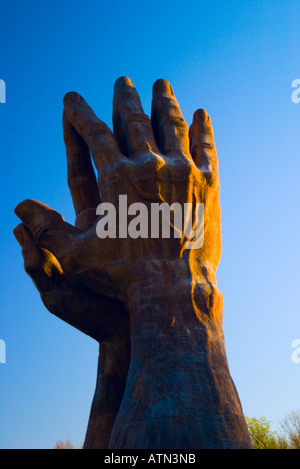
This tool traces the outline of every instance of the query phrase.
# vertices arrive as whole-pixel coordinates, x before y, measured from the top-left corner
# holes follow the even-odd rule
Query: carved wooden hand
[[[163,79],[154,83],[151,120],[144,114],[139,97],[129,78],[121,78],[115,83],[113,119],[113,132],[97,117],[81,96],[75,93],[68,93],[63,101],[66,118],[88,146],[98,172],[98,185],[102,203],[115,208],[117,219],[123,214],[119,196],[125,196],[132,210],[128,215],[135,215],[134,209],[143,207],[152,215],[153,205],[164,204],[168,207],[188,207],[188,220],[196,220],[198,204],[204,204],[204,223],[200,224],[201,242],[191,242],[188,231],[178,229],[178,220],[170,219],[169,226],[171,235],[147,236],[144,225],[140,237],[130,236],[129,225],[127,233],[110,231],[107,237],[99,237],[99,226],[103,221],[102,214],[85,233],[66,223],[57,212],[33,200],[27,200],[18,205],[16,212],[31,233],[37,245],[52,252],[68,276],[92,289],[123,301],[130,312],[131,360],[125,391],[109,444],[111,448],[231,448],[251,447],[250,439],[236,389],[232,381],[227,363],[222,326],[222,296],[216,285],[216,272],[221,253],[221,238],[218,163],[210,119],[204,110],[196,110],[190,130],[185,122],[170,84]],[[150,216],[150,224],[156,221]]]

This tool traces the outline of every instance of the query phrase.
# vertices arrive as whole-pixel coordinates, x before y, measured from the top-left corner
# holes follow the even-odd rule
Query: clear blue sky
[[[74,223],[72,202],[67,188],[65,154],[62,133],[62,98],[67,91],[76,91],[83,95],[102,119],[111,125],[113,83],[121,75],[129,76],[138,89],[146,112],[150,112],[152,84],[159,77],[171,81],[188,125],[196,108],[205,108],[212,117],[220,163],[223,240],[223,252],[218,274],[218,282],[224,296],[224,328],[229,365],[246,414],[258,417],[262,415],[273,421],[274,429],[285,414],[299,408],[300,365],[292,362],[292,341],[300,337],[300,256],[299,241],[300,221],[300,104],[291,103],[292,81],[300,76],[300,1],[278,0],[180,1],[176,0],[128,1],[71,0],[33,1],[1,0],[1,24],[0,79],[6,80],[7,104],[0,104],[1,211],[0,338],[6,342],[7,364],[0,364],[0,448],[52,448],[57,440],[70,438],[76,447],[83,443],[95,382],[98,348],[96,342],[55,318],[45,309],[30,279],[24,272],[20,249],[11,232],[18,222],[13,210],[20,201],[27,198],[37,199],[60,211],[68,222]]]

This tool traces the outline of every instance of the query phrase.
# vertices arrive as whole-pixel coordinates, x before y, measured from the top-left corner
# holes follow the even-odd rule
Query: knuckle
[[[148,179],[157,177],[158,174],[161,168],[165,163],[161,157],[150,152],[147,152],[144,156],[135,163],[135,178],[140,179]]]
[[[100,135],[101,136],[109,135],[111,133],[109,129],[106,124],[100,121],[98,122],[94,122],[89,125],[87,131],[87,137],[89,138]]]
[[[185,132],[188,132],[188,126],[183,117],[178,116],[174,115],[167,115],[164,120],[163,124],[168,127],[175,127],[178,129],[180,129]]]
[[[191,140],[191,142],[192,152],[196,154],[204,154],[204,155],[208,152],[215,152],[215,147],[213,143],[205,141],[193,140]]]
[[[210,188],[214,189],[218,189],[219,185],[219,177],[216,171],[212,170],[208,170],[203,172],[203,175],[206,181],[206,183]]]
[[[125,157],[121,159],[112,159],[110,164],[104,166],[99,173],[100,174],[100,178],[103,183],[111,183],[121,181],[125,181],[130,177],[131,171],[132,161]]]
[[[27,260],[25,259],[24,265],[24,269],[27,274],[31,277],[35,277],[36,275],[40,275],[40,266],[37,260]]]
[[[176,181],[177,179],[184,180],[191,180],[193,176],[194,172],[194,170],[193,166],[189,160],[189,159],[184,156],[184,155],[180,153],[168,159],[168,177],[174,178]]]
[[[136,123],[141,123],[151,125],[151,122],[148,116],[147,115],[140,112],[132,112],[128,113],[126,121],[127,121],[127,124]]]

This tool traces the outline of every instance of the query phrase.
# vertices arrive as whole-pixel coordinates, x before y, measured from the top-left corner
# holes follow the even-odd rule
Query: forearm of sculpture
[[[138,285],[132,293],[131,328],[132,352],[131,361],[124,398],[115,424],[110,442],[110,448],[158,448],[162,449],[181,448],[191,449],[202,448],[250,448],[251,444],[238,395],[227,364],[221,320],[222,312],[222,296],[212,283],[198,282],[176,284],[173,276],[166,277],[166,283],[150,282]]]
[[[123,306],[117,300],[111,300],[101,297],[101,303],[98,296],[92,291],[86,292],[84,286],[78,286],[77,290],[70,288],[62,290],[46,292],[41,293],[41,297],[48,310],[56,316],[96,340],[100,343],[96,385],[85,438],[84,449],[107,449],[113,425],[120,406],[124,391],[128,372],[130,357],[130,339],[128,318]],[[116,319],[114,328],[111,327],[112,322],[111,318],[114,314]],[[105,317],[109,318],[105,324]],[[76,294],[76,302],[73,301]]]
[[[130,359],[130,343],[129,334],[123,334],[119,336],[115,336],[112,340],[103,341],[100,346],[96,387],[91,409],[87,431],[83,449],[107,449],[114,423],[121,404],[126,383]]]

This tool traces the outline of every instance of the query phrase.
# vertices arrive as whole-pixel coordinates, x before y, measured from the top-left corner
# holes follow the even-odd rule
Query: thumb
[[[72,247],[75,241],[76,236],[80,231],[80,230],[67,223],[59,213],[46,205],[31,198],[20,203],[15,209],[16,214],[28,229],[32,236],[34,242],[38,247],[46,249],[55,255],[59,262],[69,253],[72,251]]]
[[[13,231],[16,238],[22,248],[22,253],[24,261],[24,267],[26,272],[31,278],[40,293],[47,291],[53,291],[63,287],[64,281],[64,275],[61,267],[54,256],[48,251],[42,248],[37,247],[31,234],[24,224],[19,224]]]

